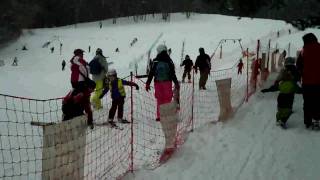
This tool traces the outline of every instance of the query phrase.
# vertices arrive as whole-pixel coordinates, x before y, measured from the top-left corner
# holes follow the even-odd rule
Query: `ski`
[[[118,126],[118,125],[114,123],[104,122],[103,123],[99,124],[101,123],[97,124],[94,125],[96,126],[107,126],[111,128],[119,130],[123,130],[123,128]]]

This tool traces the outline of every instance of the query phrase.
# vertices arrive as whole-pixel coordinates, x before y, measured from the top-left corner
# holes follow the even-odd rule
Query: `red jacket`
[[[81,81],[85,81],[86,80],[84,79],[89,77],[89,68],[88,64],[82,57],[78,56],[74,56],[70,61],[71,65],[71,83],[76,83]]]
[[[318,42],[314,42],[314,43],[307,44],[303,47],[302,56],[302,83],[305,85],[320,85],[320,45]]]
[[[72,119],[72,118],[83,115],[84,113],[83,114],[84,110],[86,114],[88,119],[87,120],[88,124],[92,123],[93,121],[91,106],[90,101],[90,92],[87,90],[83,92],[80,92],[76,94],[72,94],[75,92],[72,90],[64,97],[62,104],[63,104],[62,107],[63,115],[64,113],[63,121]]]

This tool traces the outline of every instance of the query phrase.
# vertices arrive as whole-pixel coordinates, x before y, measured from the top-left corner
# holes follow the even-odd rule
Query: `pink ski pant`
[[[172,87],[172,81],[158,81],[154,83],[155,91],[155,97],[157,100],[157,118],[160,118],[160,105],[164,104],[169,103],[172,101],[173,94]]]

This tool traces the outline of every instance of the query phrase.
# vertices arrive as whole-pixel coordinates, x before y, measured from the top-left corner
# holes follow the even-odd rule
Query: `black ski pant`
[[[118,108],[118,118],[121,119],[123,118],[123,114],[124,104],[125,97],[119,97],[121,98],[113,99],[112,101],[112,105],[109,111],[109,120],[113,120],[116,112]]]
[[[304,124],[307,125],[311,125],[312,123],[312,119],[316,120],[320,120],[320,85],[302,85],[302,91],[304,102],[303,106],[304,114]]]
[[[188,80],[191,80],[191,69],[184,69],[183,76],[182,77],[182,81],[184,81],[185,77],[188,76]]]

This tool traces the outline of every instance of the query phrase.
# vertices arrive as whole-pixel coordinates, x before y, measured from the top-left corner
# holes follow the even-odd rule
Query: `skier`
[[[125,91],[124,86],[135,86],[137,91],[138,89],[139,91],[139,87],[136,83],[120,79],[117,77],[117,73],[115,69],[110,69],[108,72],[108,77],[109,81],[106,84],[106,86],[103,91],[99,98],[101,99],[109,90],[111,95],[112,100],[112,104],[110,109],[109,112],[108,123],[112,126],[116,126],[115,122],[113,121],[115,114],[118,108],[118,122],[123,123],[130,123],[130,122],[123,118],[123,111],[126,94]]]
[[[243,65],[244,65],[242,61],[242,59],[240,59],[238,65],[237,64],[238,70],[238,74],[242,74]]]
[[[206,90],[206,84],[208,77],[208,76],[210,73],[211,68],[210,57],[209,55],[205,53],[204,48],[200,47],[202,48],[199,48],[199,54],[196,60],[195,65],[195,72],[197,75],[197,70],[199,67],[200,73],[199,86],[199,90],[204,89],[202,90]]]
[[[182,82],[184,83],[185,78],[188,74],[188,83],[191,83],[191,72],[193,64],[192,60],[190,59],[189,55],[186,55],[185,58],[186,59],[182,62],[181,67],[184,66],[184,70],[182,78]]]
[[[307,129],[315,124],[312,121],[312,119],[315,120],[316,126],[319,122],[320,118],[320,108],[319,104],[320,100],[320,77],[319,73],[320,61],[318,60],[320,55],[320,45],[316,37],[313,33],[308,33],[303,36],[304,45],[297,61],[297,67],[302,79],[302,84],[304,104],[303,103],[304,117],[304,123]]]
[[[277,99],[277,108],[278,110],[276,116],[276,120],[278,126],[279,124],[282,128],[286,129],[287,127],[286,123],[292,113],[292,107],[294,99],[294,94],[297,93],[301,93],[301,89],[298,85],[297,83],[299,80],[299,74],[297,69],[295,65],[295,58],[291,57],[289,57],[285,59],[285,66],[280,72],[274,84],[269,88],[261,90],[261,92],[265,93],[266,92],[281,91],[280,92]]]
[[[153,61],[151,69],[148,75],[148,78],[146,84],[146,91],[150,91],[150,84],[153,78],[154,78],[155,97],[157,101],[157,108],[156,121],[160,121],[163,130],[165,135],[165,148],[160,158],[160,163],[166,161],[174,153],[175,149],[175,144],[174,140],[175,134],[177,127],[177,122],[164,121],[160,120],[160,105],[170,103],[173,97],[172,84],[173,81],[175,85],[175,91],[179,92],[180,86],[176,76],[175,71],[174,64],[171,59],[167,52],[167,47],[161,43],[157,48],[157,53],[158,53],[156,57]]]
[[[66,65],[66,61],[64,59],[62,62],[62,71],[64,71]]]
[[[18,66],[18,61],[17,57],[14,57],[14,59],[12,65],[13,66]]]
[[[51,47],[50,49],[52,54],[54,51],[54,47]]]
[[[172,89],[172,81],[173,81],[176,87],[179,88],[179,84],[176,76],[174,68],[174,64],[171,59],[167,53],[167,48],[166,46],[161,44],[157,48],[158,55],[157,56],[153,61],[151,69],[148,75],[148,78],[146,84],[146,91],[150,91],[150,85],[153,78],[154,76],[155,80],[154,82],[155,90],[155,96],[157,100],[157,116],[156,120],[160,122],[160,117],[159,106],[162,104],[171,102],[173,94]]]
[[[281,67],[283,66],[285,58],[286,58],[286,53],[287,55],[286,50],[282,50],[284,51],[280,54],[278,62],[278,66]]]
[[[90,100],[90,93],[92,93],[95,87],[95,83],[92,81],[88,81],[81,92],[74,89],[69,92],[63,99],[62,105],[63,117],[63,121],[65,121],[69,120],[78,116],[84,115],[84,110],[87,116],[87,121],[88,127],[89,125],[92,130],[94,128],[93,124],[93,120],[91,107]]]
[[[90,68],[90,72],[92,75],[92,80],[94,80],[96,84],[96,88],[94,93],[92,97],[91,96],[91,101],[93,105],[93,107],[97,110],[102,108],[102,104],[100,98],[99,100],[99,96],[102,94],[103,88],[103,84],[106,77],[106,75],[108,71],[108,65],[106,59],[106,58],[103,54],[102,49],[98,48],[97,48],[96,52],[96,56],[93,59],[89,64]]]
[[[81,49],[75,49],[74,51],[74,55],[70,61],[71,65],[71,84],[73,88],[77,91],[83,91],[86,81],[89,80],[89,68],[88,64],[83,57],[83,52],[85,52]]]

